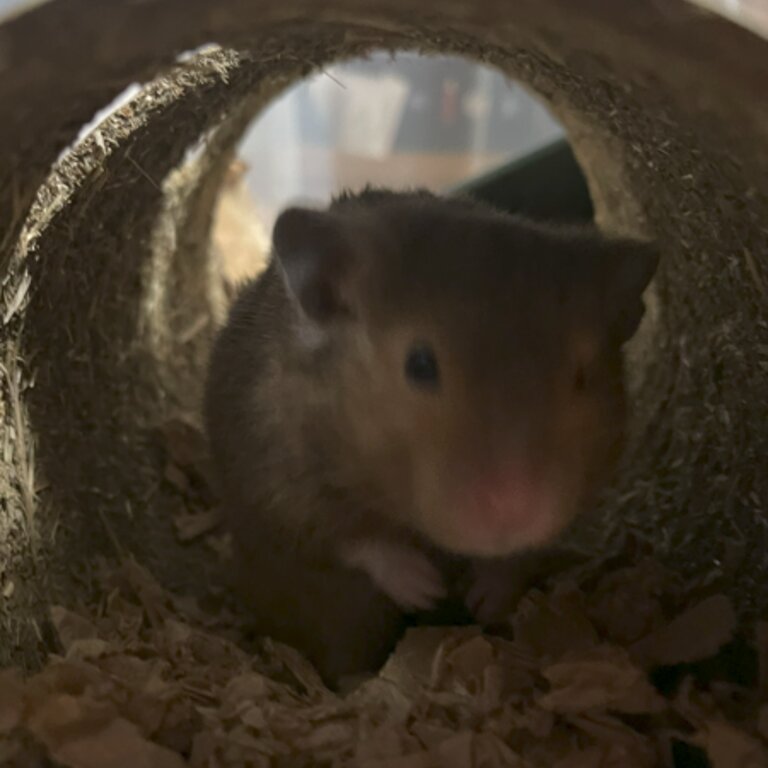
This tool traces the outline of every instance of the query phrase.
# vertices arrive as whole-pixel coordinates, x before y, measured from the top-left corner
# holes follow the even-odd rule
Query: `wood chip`
[[[631,652],[634,658],[646,666],[663,666],[700,661],[716,654],[719,649],[732,639],[736,626],[736,616],[730,600],[722,595],[713,595],[688,609],[664,626],[656,630],[631,646]]]

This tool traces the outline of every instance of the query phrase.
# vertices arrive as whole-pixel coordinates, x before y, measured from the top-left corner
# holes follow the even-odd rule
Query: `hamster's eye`
[[[413,347],[408,353],[405,363],[405,375],[414,384],[424,388],[435,388],[439,382],[439,368],[435,354],[432,348],[426,344],[420,344]]]

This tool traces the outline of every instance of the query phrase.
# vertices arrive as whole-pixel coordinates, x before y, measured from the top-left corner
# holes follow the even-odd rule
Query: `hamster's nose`
[[[560,502],[556,486],[541,471],[525,462],[506,463],[492,472],[483,472],[473,485],[465,521],[468,535],[479,540],[487,540],[489,548],[496,548],[502,552],[542,543],[552,537],[558,528],[558,511]]]

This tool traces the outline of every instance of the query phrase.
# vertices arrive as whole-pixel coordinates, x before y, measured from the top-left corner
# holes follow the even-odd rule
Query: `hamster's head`
[[[325,211],[292,208],[280,215],[274,230],[275,253],[297,307],[302,343],[315,361],[312,384],[327,407],[339,452],[339,472],[350,483],[363,483],[380,510],[452,553],[476,556],[498,556],[549,542],[588,504],[608,477],[621,449],[626,415],[621,346],[635,333],[644,311],[642,295],[655,270],[655,249],[642,242],[606,238],[592,229],[556,229],[523,221],[467,201],[443,200],[424,193],[380,193],[344,198]]]

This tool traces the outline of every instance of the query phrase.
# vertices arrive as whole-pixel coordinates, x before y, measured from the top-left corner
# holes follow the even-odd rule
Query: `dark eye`
[[[439,382],[439,369],[436,357],[432,348],[426,344],[420,344],[415,346],[409,351],[405,363],[405,375],[411,382],[421,387],[429,388],[433,388],[437,386]]]

